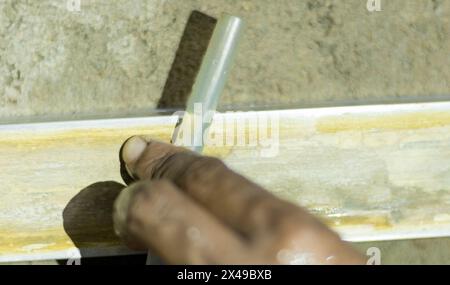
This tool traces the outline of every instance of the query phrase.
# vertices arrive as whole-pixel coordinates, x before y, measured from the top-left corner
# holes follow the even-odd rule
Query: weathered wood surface
[[[450,103],[430,103],[383,106],[368,106],[245,113],[250,118],[272,115],[279,117],[279,148],[276,157],[260,157],[261,146],[245,147],[207,147],[204,152],[224,158],[230,166],[258,182],[277,195],[306,207],[342,234],[346,240],[360,241],[441,236],[450,236]],[[136,134],[145,134],[164,141],[169,141],[176,121],[175,117],[154,117],[152,118],[107,120],[0,126],[0,262],[24,260],[119,254],[128,252],[114,236],[111,226],[111,204],[120,189],[118,150],[125,139]],[[232,118],[239,115],[235,114],[221,114],[215,118]],[[218,124],[214,124],[214,130],[219,130]]]

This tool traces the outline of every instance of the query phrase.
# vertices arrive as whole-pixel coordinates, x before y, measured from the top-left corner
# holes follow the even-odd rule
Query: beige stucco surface
[[[218,17],[222,12],[240,16],[247,21],[247,30],[221,104],[221,108],[240,109],[259,107],[329,105],[387,101],[416,100],[430,100],[450,94],[450,23],[450,2],[437,0],[410,0],[382,1],[382,11],[373,13],[366,11],[366,0],[226,0],[80,0],[80,12],[67,8],[67,0],[28,1],[24,0],[1,0],[0,6],[0,121],[23,116],[57,116],[74,117],[87,114],[133,114],[155,108],[160,97],[185,26],[192,11],[197,10],[212,17]]]

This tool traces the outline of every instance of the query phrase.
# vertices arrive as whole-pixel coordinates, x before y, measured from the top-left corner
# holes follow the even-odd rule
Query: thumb
[[[168,180],[160,180],[154,181],[144,180],[130,186],[122,192],[115,203],[113,219],[115,231],[127,244],[135,249],[150,249],[167,262],[173,264],[207,264],[230,263],[249,263],[248,258],[252,257],[247,246],[236,232],[218,220]]]

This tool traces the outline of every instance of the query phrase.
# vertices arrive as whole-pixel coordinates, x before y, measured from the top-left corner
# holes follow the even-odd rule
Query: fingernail
[[[148,144],[146,140],[141,137],[137,136],[134,136],[127,141],[123,147],[122,154],[122,158],[126,165],[129,166],[136,162],[140,157],[146,148]]]

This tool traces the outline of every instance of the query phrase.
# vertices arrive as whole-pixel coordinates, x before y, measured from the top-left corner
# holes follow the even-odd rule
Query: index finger
[[[289,231],[292,224],[307,223],[318,223],[313,217],[300,208],[288,202],[280,200],[256,184],[231,170],[219,159],[200,155],[182,148],[152,140],[146,140],[141,137],[132,137],[122,147],[121,156],[126,169],[129,176],[124,180],[155,179],[167,179],[171,181],[209,211],[239,232],[248,237],[257,236],[270,232],[280,231],[280,228]]]

